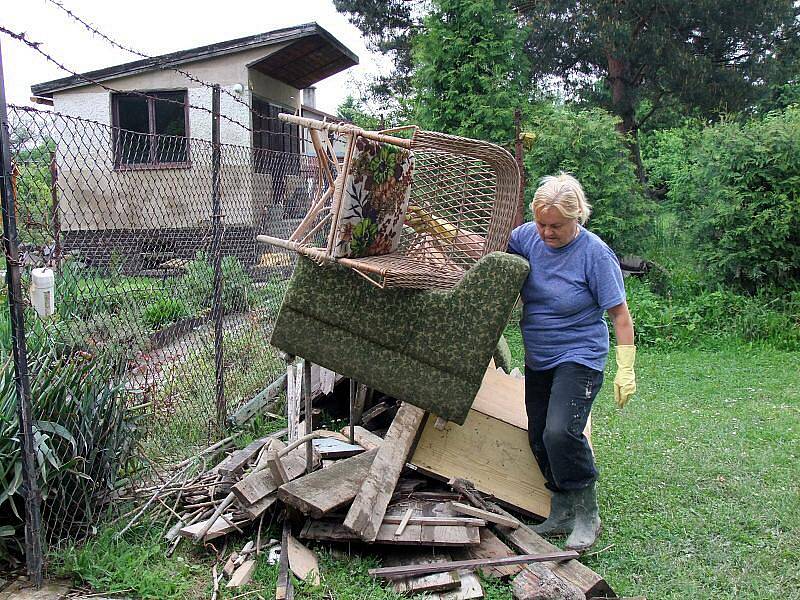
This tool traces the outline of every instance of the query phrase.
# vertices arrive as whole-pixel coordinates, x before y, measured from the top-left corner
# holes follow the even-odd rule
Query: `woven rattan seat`
[[[281,113],[280,119],[306,128],[314,146],[323,183],[306,216],[288,240],[260,234],[257,240],[304,254],[319,264],[336,263],[354,270],[377,286],[424,289],[452,289],[480,258],[493,251],[505,250],[512,227],[519,193],[520,175],[515,159],[503,148],[490,143],[407,127],[379,132],[367,131],[352,125],[323,122]],[[391,204],[389,215],[381,213],[377,222],[360,223],[362,206],[357,204],[359,195],[371,186],[382,209]],[[347,141],[343,161],[336,158],[329,135],[340,135]],[[363,170],[365,163],[378,173],[365,184]],[[370,215],[376,215],[373,204],[366,204]],[[348,241],[360,236],[358,244]]]

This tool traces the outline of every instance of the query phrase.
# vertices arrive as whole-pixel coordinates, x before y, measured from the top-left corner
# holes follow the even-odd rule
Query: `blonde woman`
[[[616,403],[622,408],[636,389],[633,367],[635,355],[633,323],[628,309],[620,266],[615,254],[600,238],[583,227],[590,215],[591,207],[579,182],[568,173],[543,178],[531,204],[534,222],[523,224],[512,232],[508,251],[528,259],[531,271],[522,289],[523,315],[520,323],[525,349],[525,400],[528,417],[530,445],[552,495],[550,516],[534,530],[543,535],[568,534],[566,548],[583,552],[595,543],[601,526],[595,487],[597,472],[592,451],[583,433],[594,400],[603,382],[603,373],[609,349],[609,332],[603,314],[609,313],[615,331],[618,370],[614,383]]]

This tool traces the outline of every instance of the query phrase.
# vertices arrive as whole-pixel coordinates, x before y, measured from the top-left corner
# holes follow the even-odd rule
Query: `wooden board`
[[[524,381],[490,368],[486,373],[480,390],[463,426],[448,423],[442,431],[435,429],[433,419],[428,418],[410,461],[424,472],[447,479],[462,478],[472,481],[477,489],[525,512],[546,517],[550,510],[550,492],[544,487],[544,479],[530,449],[527,431],[527,418],[524,405]],[[589,436],[591,422],[584,433]]]
[[[351,506],[344,523],[347,528],[356,533],[365,541],[374,541],[377,536],[383,517],[409,453],[426,411],[407,403],[403,403],[397,413],[385,437],[384,442],[378,450],[369,472]]]
[[[389,582],[391,587],[398,593],[408,595],[437,592],[455,589],[461,587],[460,578],[457,572],[446,572],[417,576],[413,576],[394,579]],[[451,560],[450,554],[439,551],[435,555],[429,550],[409,548],[395,548],[392,552],[383,553],[382,564],[389,566],[427,562],[446,561]]]
[[[274,436],[268,436],[252,442],[244,448],[234,452],[218,464],[215,469],[222,475],[234,475],[240,472],[250,460],[254,458],[265,444],[271,441]]]
[[[341,440],[326,437],[313,440],[313,445],[315,449],[320,455],[321,459],[330,459],[347,458],[364,452],[364,448],[359,445],[349,443]]]
[[[471,600],[484,598],[483,590],[479,578],[475,573],[466,570],[459,572],[461,583],[461,587],[455,590],[447,592],[443,592],[429,596],[429,600]]]
[[[265,468],[258,472],[247,476],[232,487],[232,491],[242,506],[251,506],[277,490],[278,487],[269,469]],[[282,463],[290,480],[300,476],[305,472],[306,464],[305,450],[301,447],[291,451],[287,456],[282,459]]]
[[[574,585],[582,591],[588,599],[594,596],[607,597],[616,597],[614,591],[601,576],[577,560],[570,560],[557,563],[541,563],[551,570],[553,574]],[[557,547],[550,543],[523,524],[514,530],[498,526],[497,531],[504,540],[518,551],[526,553],[541,553],[557,551]]]
[[[467,515],[485,520],[486,521],[505,526],[513,529],[520,526],[520,521],[514,518],[477,508],[470,505],[459,502],[451,502],[449,506],[457,513]]]
[[[437,547],[451,547],[476,546],[480,544],[479,527],[444,526],[408,525],[400,536],[396,535],[397,524],[386,524],[379,526],[374,543],[379,544],[418,545]],[[359,541],[360,538],[338,522],[324,520],[322,521],[308,521],[301,532],[300,537],[322,541],[341,542]]]
[[[287,543],[289,566],[293,573],[300,579],[316,586],[320,585],[319,565],[315,554],[300,542],[293,536],[290,533],[287,537]]]
[[[459,551],[458,559],[464,559],[471,558],[475,559],[490,558],[497,558],[514,556],[516,553],[505,544],[490,530],[485,529],[481,531],[481,542],[479,546],[466,548]],[[498,565],[485,567],[481,569],[484,575],[500,578],[508,576],[513,576],[523,570],[524,565]]]
[[[256,560],[252,559],[251,560],[247,560],[235,570],[225,588],[236,588],[248,584],[256,567]]]
[[[227,522],[233,520],[232,514],[225,514],[225,519],[220,515],[209,529],[203,539],[204,542],[224,535],[232,531],[236,531],[234,527]],[[204,520],[185,527],[180,530],[180,535],[191,540],[195,535],[199,533],[209,520]]]
[[[347,459],[340,460],[326,469],[315,471],[282,486],[278,489],[278,498],[283,502],[296,508],[305,514],[318,518],[352,501],[355,497],[368,473],[378,450],[371,450]]]
[[[363,447],[364,449],[369,450],[380,447],[384,439],[361,426],[354,426],[354,439],[355,443]],[[345,426],[340,432],[346,436],[348,436],[350,432],[349,426]]]

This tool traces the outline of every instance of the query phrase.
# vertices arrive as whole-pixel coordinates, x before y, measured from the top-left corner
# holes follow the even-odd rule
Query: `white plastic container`
[[[30,296],[32,305],[40,317],[45,317],[54,314],[55,310],[54,296],[55,286],[54,273],[52,269],[46,268],[34,268],[31,273],[31,281]]]

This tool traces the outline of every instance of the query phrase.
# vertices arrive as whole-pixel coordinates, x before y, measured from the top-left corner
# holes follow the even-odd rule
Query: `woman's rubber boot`
[[[545,521],[532,527],[533,531],[542,536],[559,535],[565,535],[572,531],[575,520],[575,513],[570,492],[553,492],[551,499],[551,507],[549,516]]]
[[[565,549],[582,552],[590,548],[595,542],[600,532],[601,523],[597,501],[595,483],[593,482],[587,488],[571,491],[575,512],[575,525],[565,544]]]

